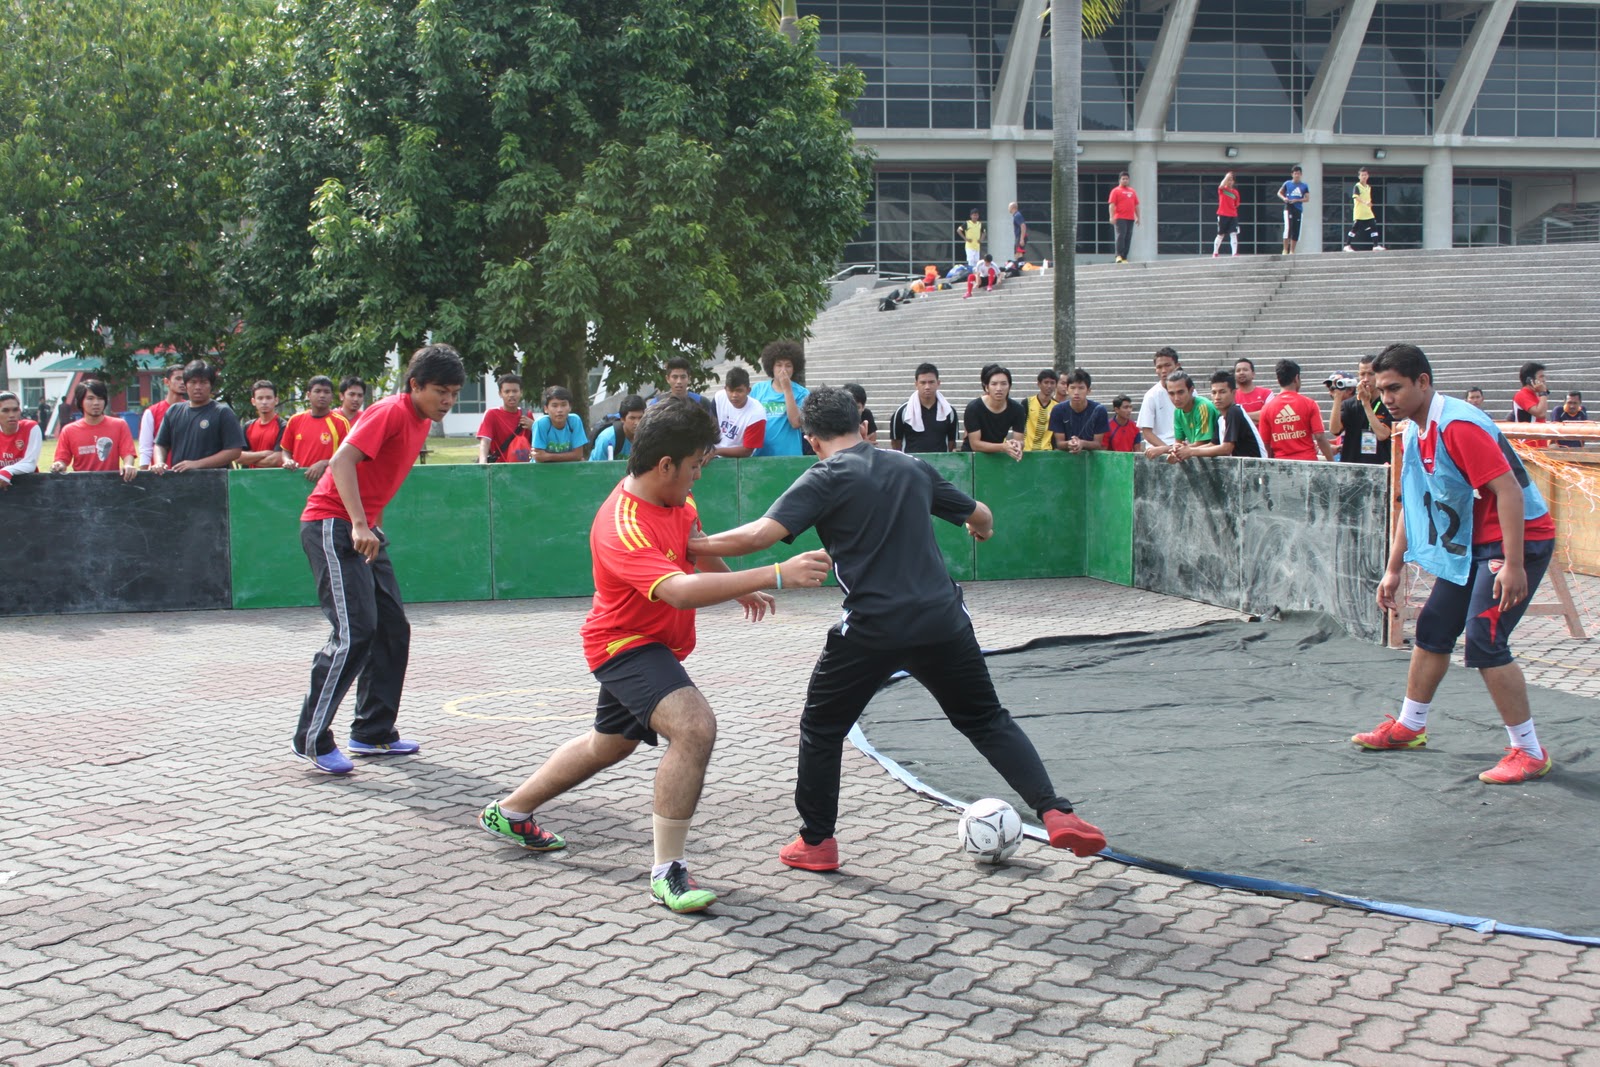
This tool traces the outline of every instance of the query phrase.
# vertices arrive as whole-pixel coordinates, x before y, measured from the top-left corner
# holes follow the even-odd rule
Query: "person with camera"
[[[1355,380],[1342,377],[1333,383],[1335,387],[1347,391],[1344,399],[1333,405],[1330,432],[1336,437],[1343,434],[1339,457],[1340,462],[1379,465],[1390,463],[1393,419],[1376,392],[1374,366],[1376,357],[1368,355],[1360,359]]]

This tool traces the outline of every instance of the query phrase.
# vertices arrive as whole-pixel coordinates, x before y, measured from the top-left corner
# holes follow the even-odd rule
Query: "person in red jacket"
[[[1236,187],[1235,174],[1230,171],[1223,178],[1218,188],[1218,201],[1217,216],[1218,228],[1214,243],[1213,259],[1219,257],[1222,243],[1225,237],[1229,239],[1233,257],[1238,255],[1238,219],[1240,195]]]

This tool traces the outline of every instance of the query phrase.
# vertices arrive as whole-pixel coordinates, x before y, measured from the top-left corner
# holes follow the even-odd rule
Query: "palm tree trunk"
[[[1053,165],[1052,186],[1052,241],[1055,261],[1053,329],[1056,367],[1062,374],[1076,367],[1076,314],[1075,259],[1078,219],[1078,177],[1077,154],[1080,115],[1083,5],[1082,0],[1052,0],[1050,19],[1052,86]]]

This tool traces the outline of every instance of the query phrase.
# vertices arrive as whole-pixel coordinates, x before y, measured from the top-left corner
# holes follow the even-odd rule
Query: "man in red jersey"
[[[1255,367],[1253,361],[1246,357],[1240,357],[1235,363],[1234,374],[1237,387],[1234,397],[1234,402],[1253,422],[1259,425],[1260,413],[1265,404],[1274,395],[1269,388],[1255,386]]]
[[[181,364],[168,367],[165,372],[166,395],[163,399],[152,404],[146,409],[141,419],[138,441],[138,458],[140,467],[151,466],[155,439],[167,411],[174,405],[181,405],[187,401],[187,392],[184,380],[184,368]]]
[[[1548,422],[1550,404],[1545,364],[1530,361],[1522,365],[1519,370],[1520,388],[1514,396],[1510,422]],[[1549,447],[1549,441],[1544,439],[1526,439],[1525,444],[1530,447]]]
[[[336,453],[302,512],[301,541],[315,579],[320,603],[333,629],[327,644],[314,656],[310,685],[292,741],[292,753],[325,774],[347,774],[354,765],[334,743],[331,726],[333,717],[350,686],[360,680],[349,748],[358,755],[411,754],[421,750],[417,742],[400,738],[395,726],[409,654],[410,628],[381,525],[382,513],[411,470],[434,422],[441,421],[458,398],[466,374],[458,352],[439,343],[415,351],[405,372],[405,390],[372,405]]]
[[[507,374],[499,377],[497,385],[502,407],[486,410],[478,431],[478,463],[483,464],[513,461],[511,451],[515,439],[520,435],[531,442],[531,432],[535,421],[531,413],[522,409],[523,381],[519,374]],[[530,457],[525,453],[515,461],[526,462]]]
[[[367,391],[366,383],[358,376],[348,375],[339,382],[340,413],[353,428],[364,413],[364,404]]]
[[[309,380],[306,391],[308,410],[298,413],[289,419],[284,431],[285,469],[304,468],[306,480],[314,484],[319,481],[340,444],[350,434],[350,425],[341,412],[333,410],[334,384],[330,378],[318,375]]]
[[[82,382],[76,387],[74,402],[84,417],[63,427],[59,433],[51,473],[122,470],[124,480],[131,482],[138,472],[136,446],[126,423],[120,418],[106,418],[109,399],[108,387],[102,381],[91,379]]]
[[[1108,211],[1115,235],[1116,263],[1126,263],[1129,256],[1133,229],[1139,223],[1139,199],[1137,193],[1132,189],[1128,172],[1121,172],[1117,187],[1113,188],[1108,198]]]
[[[284,466],[285,455],[281,448],[286,429],[285,421],[277,414],[278,399],[276,386],[268,380],[258,380],[251,387],[252,404],[257,414],[257,418],[241,425],[247,442],[239,460],[240,465],[247,468],[274,468]]]
[[[1401,715],[1351,739],[1357,746],[1372,750],[1412,749],[1427,745],[1426,723],[1431,704],[1459,638],[1465,633],[1464,665],[1479,671],[1511,740],[1500,763],[1478,776],[1486,784],[1520,784],[1547,774],[1554,762],[1536,736],[1525,679],[1509,648],[1509,639],[1552,560],[1556,528],[1545,502],[1506,437],[1482,411],[1434,389],[1430,363],[1417,347],[1398,343],[1385,349],[1374,363],[1376,385],[1386,407],[1396,421],[1407,420],[1401,464],[1402,518],[1376,598],[1381,609],[1394,611],[1404,563],[1411,560],[1436,577],[1430,596],[1418,618]]]
[[[21,402],[14,392],[0,392],[0,490],[9,489],[13,475],[36,472],[43,439],[38,423],[21,417]]]
[[[1300,393],[1301,369],[1299,363],[1284,358],[1276,363],[1275,372],[1281,390],[1261,408],[1260,432],[1271,458],[1316,461],[1319,449],[1325,459],[1333,460],[1334,452],[1317,403]]]
[[[566,841],[536,824],[532,814],[544,804],[630,755],[641,741],[654,747],[660,734],[669,741],[655,777],[653,819],[655,861],[650,874],[653,899],[676,912],[696,912],[713,904],[717,896],[695,885],[684,861],[684,848],[717,732],[714,713],[681,664],[696,644],[694,609],[737,599],[751,620],[760,620],[775,603],[762,589],[820,585],[828,572],[829,557],[821,551],[804,552],[780,564],[731,573],[721,559],[691,556],[688,544],[701,529],[691,490],[721,437],[714,418],[691,400],[668,397],[650,408],[639,424],[626,475],[601,507],[590,528],[595,596],[581,631],[586,659],[601,687],[592,731],[564,743],[536,772],[506,798],[485,808],[478,821],[485,830],[535,852],[561,849]]]

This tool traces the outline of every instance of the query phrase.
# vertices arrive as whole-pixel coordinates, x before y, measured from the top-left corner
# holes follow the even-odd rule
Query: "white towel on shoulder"
[[[915,432],[924,432],[922,413],[923,409],[918,394],[914,391],[904,406],[905,414],[905,421]],[[940,423],[953,416],[953,409],[940,390],[936,395],[936,418]]]

